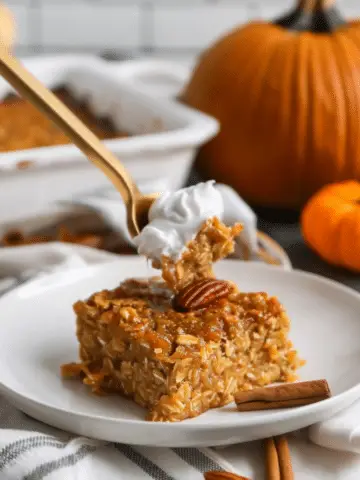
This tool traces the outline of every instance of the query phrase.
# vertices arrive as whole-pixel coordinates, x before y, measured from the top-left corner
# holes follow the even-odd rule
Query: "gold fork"
[[[0,48],[0,73],[13,87],[16,91],[32,103],[36,108],[40,110],[60,128],[85,155],[93,163],[109,178],[122,197],[125,204],[127,215],[127,224],[129,232],[132,237],[138,235],[143,227],[148,223],[148,214],[151,204],[159,194],[142,195],[134,181],[120,161],[113,153],[109,151],[90,129],[86,126],[49,90],[37,79],[14,57],[9,54],[5,49]]]

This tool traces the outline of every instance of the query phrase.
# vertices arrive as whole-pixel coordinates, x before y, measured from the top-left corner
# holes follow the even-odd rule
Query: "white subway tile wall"
[[[223,33],[248,20],[248,9],[243,5],[234,5],[218,4],[198,5],[194,4],[190,6],[185,5],[179,6],[175,5],[163,6],[155,6],[153,13],[153,46],[156,48],[167,48],[174,49],[178,48],[201,49]]]
[[[296,0],[9,0],[5,1],[14,13],[18,27],[18,54],[64,51],[83,51],[96,52],[113,51],[126,56],[137,56],[143,54],[166,57],[175,55],[194,56],[220,35],[238,25],[257,18],[268,19],[275,18],[293,6]],[[338,5],[347,18],[360,16],[360,0],[338,0]]]
[[[92,1],[69,5],[61,5],[48,3],[40,9],[39,33],[38,41],[44,46],[66,48],[78,47],[123,48],[139,48],[141,44],[140,26],[141,18],[141,8],[136,5],[102,5],[101,1]]]

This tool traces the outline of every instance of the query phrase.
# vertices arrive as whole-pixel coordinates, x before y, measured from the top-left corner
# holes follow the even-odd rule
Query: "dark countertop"
[[[306,246],[301,234],[299,223],[287,223],[270,221],[259,217],[258,224],[258,228],[268,234],[282,246],[287,252],[294,268],[303,270],[321,275],[340,282],[357,290],[360,291],[360,274],[356,274],[342,269],[333,267],[326,263],[322,259]]]

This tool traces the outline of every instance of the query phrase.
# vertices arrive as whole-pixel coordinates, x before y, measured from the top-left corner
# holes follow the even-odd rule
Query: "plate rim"
[[[35,406],[51,410],[61,415],[66,414],[83,420],[94,421],[142,426],[149,425],[165,431],[174,428],[182,430],[200,430],[207,431],[232,427],[245,428],[262,424],[271,425],[280,420],[290,421],[301,414],[305,416],[309,414],[315,414],[323,409],[325,403],[330,410],[333,405],[352,396],[357,392],[360,399],[360,382],[348,389],[321,402],[295,408],[275,411],[269,416],[268,412],[257,412],[256,419],[248,415],[248,422],[245,415],[238,415],[242,422],[234,421],[233,417],[227,421],[217,425],[215,421],[202,424],[192,423],[190,418],[180,422],[150,422],[143,419],[127,419],[75,411],[53,405],[35,398],[31,395],[25,395],[3,383],[0,372],[0,390],[11,402],[12,398],[18,399],[22,402],[31,402]],[[65,273],[74,272],[82,272],[80,278],[84,279],[84,273],[91,277],[99,270],[106,268],[111,264],[113,268],[124,261],[130,263],[143,261],[142,257],[134,257],[123,255],[118,259],[107,262],[46,274],[34,279],[30,280],[0,297],[0,308],[4,301],[12,301],[12,297],[19,299],[19,295],[23,291],[47,280],[55,278]],[[306,278],[311,278],[338,290],[355,298],[360,302],[360,293],[353,289],[336,281],[317,274],[296,269],[290,270],[285,270],[277,266],[269,265],[257,262],[243,262],[237,259],[225,259],[218,263],[240,263],[246,268],[252,268],[279,271],[281,275],[289,276],[294,275]],[[49,287],[48,288],[56,288],[56,284]]]

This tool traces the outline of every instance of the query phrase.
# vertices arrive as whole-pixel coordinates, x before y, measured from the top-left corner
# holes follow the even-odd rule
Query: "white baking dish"
[[[26,67],[51,89],[64,85],[77,97],[86,99],[94,115],[109,115],[116,127],[132,134],[130,137],[110,140],[104,142],[124,163],[138,183],[156,180],[160,190],[179,188],[184,182],[190,169],[197,148],[216,134],[218,130],[218,123],[213,119],[170,99],[153,96],[133,86],[131,76],[120,76],[121,65],[114,66],[94,57],[86,56],[66,56],[28,58],[23,61]],[[75,146],[66,145],[57,147],[44,147],[0,154],[0,222],[6,222],[54,211],[54,204],[59,201],[69,199],[86,191],[108,185],[108,181],[102,173],[87,160]],[[0,100],[13,91],[4,80],[0,79]],[[29,162],[29,166],[26,170],[19,169],[19,162]],[[123,68],[129,69],[128,62]]]
[[[167,60],[151,59],[141,59],[139,60],[132,60],[124,62],[112,62],[109,66],[112,70],[113,74],[118,78],[129,83],[142,92],[159,99],[174,99],[181,94],[183,88],[189,79],[192,71],[192,68],[179,62],[172,62]]]

